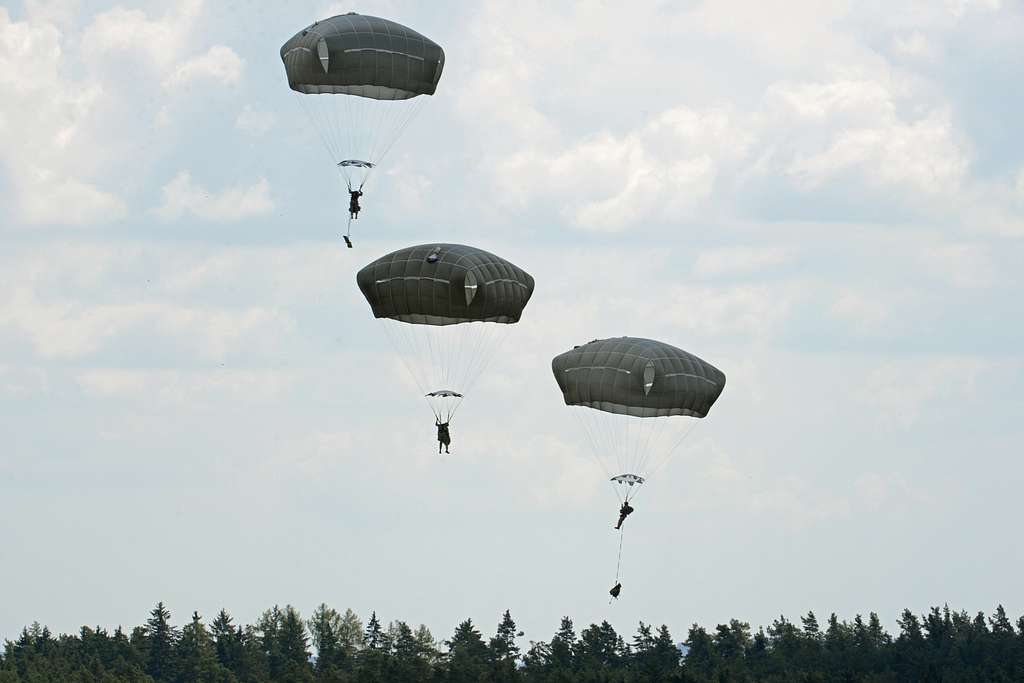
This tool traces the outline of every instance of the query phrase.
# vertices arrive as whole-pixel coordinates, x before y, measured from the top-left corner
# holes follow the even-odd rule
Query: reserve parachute
[[[433,243],[408,247],[383,256],[362,268],[357,275],[357,283],[372,311],[439,423],[448,423],[475,382],[486,369],[510,326],[518,322],[533,292],[534,280],[528,273],[505,259],[480,249],[466,245]]]

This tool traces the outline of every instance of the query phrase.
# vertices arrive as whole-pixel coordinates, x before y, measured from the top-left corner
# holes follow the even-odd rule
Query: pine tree
[[[397,681],[428,681],[430,673],[430,661],[427,653],[421,649],[420,641],[410,627],[403,621],[393,622],[389,629],[392,634],[391,641],[393,645],[393,665],[391,669],[393,679]]]
[[[369,650],[377,652],[386,653],[390,650],[387,635],[382,628],[375,612],[372,612],[370,620],[367,624],[362,638],[364,646]]]
[[[341,615],[341,624],[338,628],[338,641],[345,653],[345,657],[348,661],[352,661],[355,657],[356,652],[362,647],[362,623],[357,615],[350,609],[346,609],[344,614]]]
[[[710,677],[717,668],[718,664],[718,657],[714,642],[705,629],[694,623],[689,630],[685,643],[687,650],[684,659],[684,666],[687,672],[704,677]]]
[[[892,641],[891,637],[884,629],[882,625],[878,614],[873,611],[869,613],[868,630],[868,634],[869,640],[873,648],[877,651],[889,645]]]
[[[497,682],[516,680],[517,667],[520,651],[515,639],[524,634],[518,630],[509,610],[506,610],[497,628],[496,634],[489,642],[489,657],[491,661],[492,677]]]
[[[268,675],[272,680],[280,677],[284,670],[284,663],[280,643],[280,632],[283,615],[281,609],[276,605],[263,613],[258,620],[254,628],[254,635],[258,636],[259,647]]]
[[[717,625],[714,640],[719,656],[724,660],[732,662],[741,660],[750,644],[750,627],[748,623],[732,619],[729,625]]]
[[[342,626],[342,616],[335,610],[322,603],[314,612],[308,623],[311,640],[317,652],[316,669],[318,676],[322,676],[329,672],[337,672],[345,668],[347,662],[346,652],[340,637]]]
[[[451,639],[445,642],[448,647],[448,666],[449,680],[456,682],[476,683],[487,669],[488,659],[488,649],[480,633],[473,624],[470,618],[458,625]]]
[[[389,680],[388,669],[391,644],[388,635],[382,628],[379,619],[373,611],[362,635],[363,648],[358,655],[358,680],[367,683],[383,683]]]
[[[306,632],[305,625],[297,609],[287,604],[282,613],[279,634],[279,644],[284,670],[290,681],[312,680],[313,676],[310,662],[309,639]]]
[[[551,670],[570,672],[576,668],[576,654],[578,643],[572,620],[568,617],[562,617],[559,628],[550,643],[550,666]]]
[[[514,662],[519,657],[520,649],[515,641],[516,637],[524,635],[518,631],[515,623],[510,614],[509,610],[505,610],[502,620],[498,625],[495,637],[491,638],[489,645],[492,658],[496,661],[510,660]]]
[[[144,671],[159,683],[174,681],[174,647],[179,637],[179,632],[170,623],[171,615],[162,602],[158,602],[150,614],[145,626],[146,662]]]
[[[654,680],[668,680],[678,672],[680,660],[680,652],[671,635],[666,625],[661,625],[658,630],[651,653],[656,675]]]
[[[218,613],[210,627],[210,633],[214,643],[215,652],[218,660],[224,667],[238,675],[240,670],[241,651],[241,632],[235,629],[232,618],[228,612],[222,608]]]
[[[218,683],[230,681],[234,678],[229,672],[217,659],[214,644],[199,616],[198,612],[194,612],[191,623],[183,628],[176,647],[176,680],[180,683]]]
[[[428,627],[422,624],[415,629],[414,636],[416,642],[420,657],[430,664],[436,663],[439,659],[438,644]]]
[[[818,621],[813,611],[809,611],[806,616],[801,617],[804,635],[809,639],[814,640],[820,640],[822,635]]]
[[[632,650],[635,656],[641,657],[652,649],[654,645],[654,637],[650,626],[645,624],[641,619],[638,626],[637,634],[633,637]]]
[[[1014,628],[1002,605],[1000,603],[990,620],[991,629],[994,634],[1014,636]]]
[[[577,646],[576,658],[578,666],[587,669],[600,669],[604,667],[617,667],[629,653],[622,638],[618,636],[611,625],[605,620],[599,625],[592,625],[581,632]]]

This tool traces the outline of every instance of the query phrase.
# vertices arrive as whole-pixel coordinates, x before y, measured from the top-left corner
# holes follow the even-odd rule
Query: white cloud
[[[847,289],[840,292],[829,308],[829,314],[851,324],[858,332],[866,334],[874,334],[884,330],[892,319],[895,311],[895,304],[889,292],[868,292],[852,289]]]
[[[954,17],[959,18],[971,11],[994,11],[999,10],[1002,6],[1002,0],[946,0],[945,4],[949,11]]]
[[[78,372],[77,379],[79,386],[89,395],[96,398],[130,400],[144,398],[149,402],[184,405],[194,405],[200,402],[224,400],[249,403],[273,401],[294,385],[297,379],[294,374],[275,370],[258,370],[218,369],[206,371],[159,370],[129,370],[117,368],[94,368]]]
[[[989,249],[985,246],[969,244],[943,244],[926,248],[921,257],[924,266],[936,276],[961,288],[984,288],[992,285],[997,277],[996,268]]]
[[[885,423],[895,423],[907,428],[915,424],[927,411],[927,407],[942,403],[952,403],[956,405],[955,414],[966,414],[970,412],[970,406],[977,398],[976,386],[981,375],[993,366],[988,360],[971,357],[939,357],[930,359],[887,362],[866,375],[861,386],[855,392],[855,399],[869,407],[876,420]]]
[[[237,116],[235,122],[235,127],[239,130],[249,135],[256,136],[261,136],[267,133],[275,124],[275,116],[269,112],[256,111],[251,105],[246,105],[243,109]]]
[[[272,348],[287,336],[295,325],[290,318],[274,310],[252,307],[236,311],[209,309],[166,302],[140,302],[125,304],[93,304],[65,299],[42,300],[26,288],[15,288],[0,306],[0,328],[7,327],[28,340],[35,355],[47,359],[81,359],[99,352],[126,335],[143,335],[152,343],[162,339],[205,360],[217,361],[243,344],[247,350]]]
[[[907,482],[906,477],[896,472],[888,473],[869,473],[859,477],[855,483],[855,489],[857,500],[868,510],[890,510],[896,508],[919,507],[936,503],[938,499],[926,489],[914,487]]]
[[[30,367],[22,365],[16,365],[0,364],[0,397],[22,398],[40,394],[46,392],[49,384],[47,371],[41,367]]]
[[[900,109],[901,100],[906,98],[903,84],[888,79],[842,78],[833,81],[777,84],[768,89],[768,103],[782,103],[777,125],[785,125],[786,112],[797,115],[805,129],[788,135],[793,141],[791,149],[775,151],[785,171],[803,190],[814,190],[826,183],[840,178],[849,184],[848,172],[853,171],[860,187],[890,187],[913,191],[911,198],[933,203],[935,197],[956,196],[967,178],[970,158],[954,127],[951,114],[946,108],[933,108],[922,114],[903,115]]]
[[[787,283],[773,286],[753,285],[722,287],[669,286],[665,292],[665,298],[646,302],[642,308],[649,308],[649,317],[675,326],[681,330],[687,330],[711,337],[730,338],[741,335],[754,340],[770,339],[783,328],[797,303],[807,294],[802,283]]]
[[[221,45],[214,45],[205,54],[188,59],[176,65],[163,80],[164,87],[169,88],[183,87],[197,81],[209,81],[223,85],[235,85],[240,81],[244,62],[231,48]]]
[[[718,168],[722,163],[743,157],[750,143],[749,133],[739,128],[730,112],[719,110],[696,111],[681,107],[661,112],[639,129],[623,136],[604,133],[565,149],[532,147],[510,156],[496,167],[497,182],[503,188],[502,197],[524,204],[538,198],[562,205],[561,213],[576,228],[598,232],[617,232],[650,218],[668,220],[688,217],[712,192]]]
[[[209,221],[234,221],[265,214],[273,210],[275,205],[270,193],[269,181],[261,179],[251,186],[237,186],[228,188],[217,194],[212,193],[206,189],[194,183],[189,172],[181,171],[167,184],[162,188],[162,201],[156,212],[164,220],[173,220],[185,214],[192,214]]]
[[[162,122],[166,126],[174,120],[166,98],[147,96],[147,89],[162,81],[172,89],[206,79],[225,84],[239,83],[243,61],[232,49],[217,44],[198,56],[186,57],[203,4],[198,0],[181,0],[160,17],[151,17],[141,10],[118,7],[94,15],[84,29],[74,30],[76,9],[47,2],[29,2],[23,21],[11,21],[7,8],[0,9],[0,101],[20,103],[0,112],[0,159],[14,196],[11,202],[21,223],[85,226],[124,219],[130,206],[122,194],[138,183],[139,154],[154,152],[152,122]],[[251,195],[240,198],[251,203],[259,198]]]
[[[705,250],[699,254],[694,266],[694,274],[699,277],[716,277],[750,273],[789,263],[795,258],[796,250],[786,247],[764,247],[760,248],[742,247],[725,247]]]
[[[684,87],[676,101],[623,128],[615,97],[632,102],[629,94],[617,94],[620,78],[632,88],[656,89],[662,80],[699,85],[701,76],[689,73],[684,59],[670,77],[657,59],[648,64],[647,43],[637,36],[629,72],[611,56],[589,52],[594,41],[629,41],[643,18],[619,28],[606,12],[560,9],[544,20],[555,35],[542,31],[524,35],[496,22],[496,14],[515,24],[540,21],[533,13],[547,11],[528,4],[512,18],[486,5],[474,27],[481,69],[473,73],[459,103],[468,117],[499,125],[503,133],[491,139],[496,153],[482,159],[497,190],[497,201],[521,208],[541,203],[580,230],[617,233],[635,225],[677,225],[683,221],[735,211],[732,192],[745,197],[782,180],[801,193],[818,193],[841,185],[845,195],[878,197],[880,189],[888,200],[930,214],[954,204],[969,182],[970,150],[955,127],[951,108],[919,81],[894,70],[882,61],[876,50],[831,27],[852,13],[846,3],[806,3],[783,17],[765,10],[738,9],[729,2],[718,8],[705,4],[689,12],[659,11],[657,21],[680,36],[725,37],[747,50],[753,41],[781,64],[805,57],[812,43],[824,52],[820,60],[799,71],[804,80],[754,83],[753,108],[701,103],[702,91]],[[764,46],[747,31],[753,20],[795,34],[792,44],[773,32]],[[552,62],[578,77],[556,86],[541,65]],[[577,126],[560,129],[561,112],[575,114]],[[590,118],[585,113],[608,109],[612,115]],[[594,73],[602,74],[601,85],[589,90]],[[904,47],[922,49],[921,40],[913,39]],[[637,9],[641,18],[650,8]]]
[[[160,70],[170,69],[185,48],[193,27],[202,10],[203,0],[179,0],[160,18],[152,19],[142,10],[124,8],[119,6],[97,15],[82,34],[82,53],[88,60],[110,55],[129,55],[131,59],[145,58]]]
[[[769,101],[777,100],[784,103],[791,113],[808,120],[826,121],[838,115],[854,117],[863,123],[891,119],[895,116],[895,105],[891,90],[883,83],[862,78],[841,78],[826,82],[780,83],[771,86],[767,92]]]
[[[896,53],[910,57],[930,61],[935,60],[938,55],[937,49],[927,36],[917,30],[904,35],[896,36],[893,40],[893,48]]]
[[[7,169],[21,219],[29,223],[81,225],[120,219],[127,213],[125,203],[112,192],[102,189],[87,176],[95,161],[86,161],[76,169],[74,161],[80,158],[78,151],[89,144],[85,138],[84,124],[97,109],[103,94],[103,87],[95,83],[66,83],[60,74],[64,60],[60,31],[55,25],[38,22],[11,22],[6,8],[0,9],[0,101],[20,103],[0,113],[0,157]]]
[[[27,222],[38,224],[58,224],[79,226],[113,222],[124,218],[128,208],[120,197],[75,178],[55,177],[52,171],[29,167],[22,179],[21,188],[22,215]]]
[[[954,133],[949,115],[941,112],[911,123],[892,122],[884,127],[847,130],[839,132],[828,149],[806,155],[800,155],[789,165],[788,172],[800,186],[806,189],[814,189],[849,168],[860,170],[863,182],[869,186],[903,186],[913,190],[919,195],[946,197],[959,191],[967,174],[968,160],[964,151],[953,141]]]

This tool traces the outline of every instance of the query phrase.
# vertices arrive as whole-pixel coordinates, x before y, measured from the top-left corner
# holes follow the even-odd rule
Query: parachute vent
[[[436,246],[431,250],[426,259],[428,263],[435,263],[440,259],[441,246]]]
[[[464,281],[464,285],[466,301],[466,305],[469,306],[472,302],[476,295],[478,290],[478,283],[476,278],[472,271],[467,271]]]
[[[655,367],[653,361],[648,361],[644,369],[644,394],[648,396],[653,385],[655,377]]]
[[[329,73],[329,50],[325,39],[321,38],[317,44],[317,53],[321,64],[325,73]]]

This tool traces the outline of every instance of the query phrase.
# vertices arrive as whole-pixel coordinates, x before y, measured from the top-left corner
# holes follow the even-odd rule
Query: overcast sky
[[[293,603],[307,616],[318,603],[427,625],[441,638],[468,616],[490,634],[506,607],[531,639],[549,639],[564,614],[581,626],[603,619],[632,634],[638,620],[668,624],[679,640],[693,621],[710,626],[735,616],[762,625],[779,614],[878,612],[891,628],[900,609],[936,605],[1024,614],[1020,497],[1024,480],[1024,142],[1024,8],[1001,0],[608,2],[359,3],[174,1],[118,4],[38,0],[0,8],[0,638],[37,619],[56,630],[139,624],[159,599],[183,622],[194,608],[209,619],[222,606],[247,623],[272,604]],[[525,314],[453,423],[453,453],[438,459],[432,419],[354,284],[357,268],[392,249],[434,240],[467,243],[501,254],[532,273],[538,285]],[[443,45],[448,59],[440,85],[369,187],[353,251],[339,241],[344,193],[313,128],[287,87],[278,47],[311,21],[353,9],[408,24]],[[607,605],[615,567],[615,497],[551,376],[549,359],[575,344],[613,334],[654,337],[696,353],[728,374],[723,396],[666,468],[650,481],[627,526],[622,600]]]

